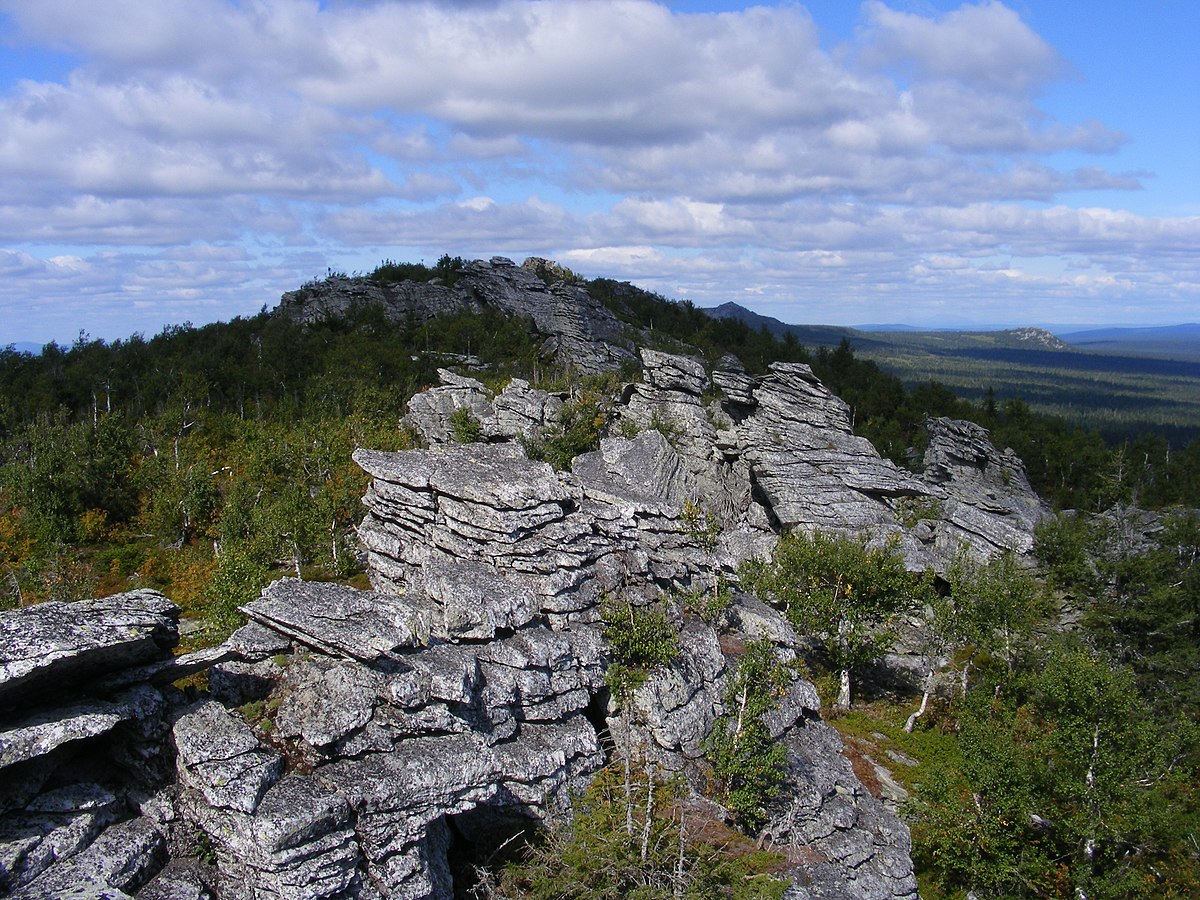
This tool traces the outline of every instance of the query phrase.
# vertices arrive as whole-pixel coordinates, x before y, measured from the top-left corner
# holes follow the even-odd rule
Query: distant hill
[[[856,349],[878,343],[855,329],[842,326],[789,324],[775,318],[756,313],[734,302],[727,302],[717,307],[700,309],[705,313],[715,318],[732,319],[742,322],[755,330],[766,328],[769,333],[780,337],[791,334],[803,345],[815,347],[824,346],[836,347],[844,338]]]
[[[41,352],[43,345],[33,342],[23,341],[13,343],[0,347],[0,350],[10,348],[19,353],[30,353],[38,356]]]
[[[1141,356],[1151,356],[1194,361],[1200,361],[1200,322],[1171,326],[1139,327],[1116,327],[1065,333],[1058,335],[1070,345],[1090,352],[1127,354]]]
[[[1065,341],[1075,344],[1096,341],[1140,341],[1147,340],[1177,342],[1193,342],[1200,341],[1200,323],[1186,323],[1181,325],[1138,327],[1114,327],[1063,333],[1059,335]]]
[[[1132,435],[1151,430],[1178,443],[1200,434],[1200,324],[1156,328],[1104,328],[1056,335],[1045,329],[1032,327],[975,331],[920,329],[903,325],[882,325],[872,329],[788,324],[730,303],[703,312],[716,317],[737,319],[756,330],[764,327],[776,336],[791,334],[808,348],[835,347],[844,337],[858,353],[914,387],[935,379],[969,400],[1021,398],[1036,410],[1099,428],[1111,437]]]

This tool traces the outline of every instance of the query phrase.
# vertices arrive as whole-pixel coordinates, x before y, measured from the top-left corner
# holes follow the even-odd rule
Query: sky
[[[1155,325],[1200,321],[1200,3],[1195,0],[826,1],[765,3],[626,0],[460,0],[456,3],[361,0],[0,0],[0,344],[153,335],[169,324],[202,324],[273,307],[282,293],[330,271],[369,272],[383,260],[433,262],[444,253],[467,258],[550,257],[586,277],[613,277],[704,307],[731,301],[789,322],[854,325],[898,322],[933,327]]]

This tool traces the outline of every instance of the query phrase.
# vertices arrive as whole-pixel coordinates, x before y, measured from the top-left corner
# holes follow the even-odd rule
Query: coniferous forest
[[[855,430],[902,467],[920,458],[926,416],[975,420],[1024,460],[1032,486],[1056,513],[1039,529],[1036,572],[1013,568],[1010,560],[962,564],[926,596],[932,656],[946,659],[953,690],[937,692],[912,720],[921,697],[868,685],[848,711],[833,715],[857,772],[865,755],[890,752],[907,763],[895,765],[924,897],[1187,897],[1200,895],[1200,459],[1200,441],[1177,447],[1154,433],[1114,443],[1072,422],[1035,413],[1020,399],[965,401],[935,380],[907,385],[848,346],[812,348],[613,281],[597,279],[584,284],[646,344],[715,361],[732,353],[753,373],[778,360],[803,362],[852,408]],[[546,361],[531,322],[486,311],[396,322],[365,306],[337,318],[305,326],[268,312],[201,327],[184,325],[108,343],[82,335],[70,348],[51,344],[37,355],[0,350],[0,602],[5,609],[50,600],[70,601],[145,586],[160,589],[186,610],[188,648],[217,643],[242,622],[237,608],[280,575],[366,584],[353,537],[367,478],[349,457],[356,446],[393,450],[418,446],[418,436],[400,424],[408,398],[437,381],[436,370],[457,354],[476,357],[487,368],[473,374],[497,390],[512,376],[568,395],[560,425],[546,433],[539,452],[560,468],[606,435],[605,409],[634,370],[586,379]],[[547,876],[548,856],[533,854],[500,881],[532,895]],[[434,268],[386,263],[370,277],[378,279],[449,277],[458,261],[445,258]],[[809,672],[830,702],[837,676],[817,654]],[[592,866],[557,877],[602,879],[604,856],[595,849]],[[763,896],[735,886],[713,896]],[[599,804],[587,827],[604,828]],[[836,565],[814,544],[817,565]]]

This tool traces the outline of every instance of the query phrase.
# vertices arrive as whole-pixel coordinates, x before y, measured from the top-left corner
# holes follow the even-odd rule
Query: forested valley
[[[1200,586],[1200,441],[1176,447],[1155,433],[1115,444],[1068,421],[1035,414],[1020,399],[965,401],[934,380],[910,388],[842,345],[812,349],[613,281],[597,278],[585,286],[623,321],[639,343],[704,357],[709,365],[730,353],[754,373],[776,360],[804,362],[852,408],[855,430],[902,467],[917,465],[927,416],[973,419],[1024,460],[1031,483],[1055,513],[1038,532],[1038,571],[1015,570],[1009,560],[962,566],[927,596],[931,658],[944,659],[954,689],[937,692],[921,716],[909,720],[921,697],[868,686],[851,709],[834,717],[857,769],[863,754],[889,751],[913,764],[897,763],[923,896],[1189,897],[1200,894]],[[419,436],[401,423],[409,397],[437,382],[436,369],[473,357],[480,368],[472,373],[497,391],[513,376],[567,396],[562,419],[536,450],[560,468],[606,435],[606,408],[635,370],[585,379],[546,360],[531,322],[488,312],[396,321],[365,307],[304,327],[270,312],[201,327],[185,325],[109,343],[82,336],[69,348],[50,344],[38,355],[0,350],[0,602],[6,609],[47,600],[70,601],[145,586],[158,588],[185,609],[188,649],[217,643],[242,622],[238,608],[281,575],[367,585],[353,539],[367,478],[349,456],[356,446],[393,450],[417,447]],[[446,257],[437,268],[386,264],[370,277],[427,279],[454,271]],[[811,675],[828,697],[837,679],[816,654]],[[516,872],[512,884],[535,883],[529,872]]]

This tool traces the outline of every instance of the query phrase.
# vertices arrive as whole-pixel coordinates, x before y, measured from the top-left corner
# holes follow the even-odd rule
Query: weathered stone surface
[[[355,306],[379,308],[392,320],[402,321],[412,317],[418,321],[444,315],[493,308],[511,316],[530,319],[538,332],[546,337],[544,352],[562,363],[588,375],[615,369],[632,356],[621,334],[621,324],[602,304],[592,298],[583,287],[560,280],[549,284],[530,268],[519,267],[504,257],[495,257],[488,261],[476,260],[466,265],[453,288],[439,283],[403,282],[380,286],[365,278],[333,277],[284,294],[275,314],[306,324],[333,318],[344,318]],[[539,271],[545,274],[552,272],[544,266]]]
[[[85,849],[50,869],[11,895],[22,900],[61,900],[65,898],[102,898],[114,900],[132,895],[154,875],[166,860],[165,840],[161,832],[145,819],[133,819],[110,827]]]
[[[458,441],[452,418],[463,409],[478,426],[480,441],[497,441],[538,440],[547,429],[553,429],[560,421],[565,396],[533,388],[523,379],[512,379],[498,396],[476,379],[458,375],[446,369],[438,369],[441,384],[416,394],[408,401],[406,421],[417,430],[427,444],[434,445]]]
[[[597,374],[617,368],[632,356],[621,337],[621,325],[612,313],[589,295],[583,287],[560,281],[547,285],[538,275],[501,257],[494,257],[488,262],[474,261],[464,269],[459,283],[468,294],[511,315],[530,318],[539,331],[550,336],[546,343],[546,352],[586,374]]]
[[[278,682],[279,703],[274,717],[275,729],[282,738],[302,738],[311,748],[326,748],[367,724],[371,719],[382,685],[382,676],[368,668],[349,660],[316,657],[294,660],[285,669]]]
[[[170,651],[177,641],[178,607],[157,591],[139,590],[100,599],[70,603],[50,602],[14,610],[0,617],[0,706],[27,703],[44,703],[47,696],[67,692],[84,681],[128,667],[171,656]]]
[[[483,560],[455,560],[434,556],[424,568],[423,579],[428,595],[438,603],[443,611],[443,633],[456,638],[487,639],[499,632],[527,625],[540,610],[541,605],[536,583],[527,576],[516,574],[502,574]]]
[[[865,533],[875,536],[900,535],[901,528],[885,498],[928,495],[927,486],[880,457],[870,443],[852,433],[848,406],[817,381],[807,364],[775,363],[753,389],[754,407],[737,423],[738,444],[751,469],[753,481],[764,497],[773,518],[781,528]]]
[[[39,796],[22,810],[6,815],[0,827],[0,891],[7,893],[35,878],[57,860],[68,858],[91,843],[103,828],[119,816],[118,800],[112,793],[96,784],[80,783],[53,790]]]
[[[951,558],[960,546],[968,546],[978,558],[987,558],[1008,550],[1024,557],[1032,552],[1035,526],[1046,514],[1045,508],[1028,483],[1023,463],[1011,450],[1000,451],[995,448],[986,429],[971,422],[931,417],[925,423],[929,444],[924,456],[924,480],[929,484],[936,503],[931,527],[935,549],[942,558]]]
[[[16,726],[0,732],[0,768],[28,761],[49,753],[62,745],[106,734],[119,724],[133,718],[133,710],[126,705],[98,700],[91,700],[46,710]]]
[[[434,623],[434,609],[415,598],[402,598],[352,589],[339,585],[283,579],[264,589],[262,596],[242,609],[252,619],[298,641],[329,653],[368,662],[391,657],[405,649],[424,645],[428,642]]]
[[[705,405],[704,395],[710,384],[703,365],[698,360],[642,348],[643,381],[630,387],[626,404],[620,412],[622,422],[638,428],[664,431],[678,456],[680,471],[669,484],[669,493],[657,494],[677,505],[694,504],[726,528],[747,524],[755,528],[767,527],[767,518],[753,497],[747,468],[734,453],[731,457],[719,448],[718,423],[723,429],[733,424],[717,405]],[[624,465],[625,473],[636,471],[631,465]]]
[[[1040,512],[1015,458],[992,447],[985,432],[963,423],[933,420],[924,478],[898,469],[851,432],[849,410],[802,366],[777,364],[765,377],[748,376],[729,360],[711,378],[723,396],[718,405],[700,361],[647,351],[642,383],[626,387],[619,430],[643,429],[635,438],[608,437],[564,474],[526,458],[516,439],[535,435],[558,415],[562,399],[516,381],[497,397],[481,383],[449,371],[423,401],[432,449],[391,454],[360,450],[354,456],[371,477],[360,536],[376,591],[284,580],[245,607],[252,621],[221,647],[178,663],[167,660],[174,619],[168,606],[153,656],[123,656],[78,679],[99,694],[71,698],[86,714],[118,710],[116,721],[49,739],[38,728],[72,728],[62,700],[52,716],[10,715],[0,723],[0,771],[28,772],[28,790],[0,789],[8,830],[0,834],[0,867],[26,891],[66,876],[62,856],[83,860],[117,828],[143,835],[145,868],[137,876],[98,875],[94,895],[122,896],[162,865],[162,854],[141,820],[117,821],[139,808],[176,854],[187,829],[199,829],[217,857],[215,881],[173,863],[143,893],[191,900],[211,887],[216,899],[440,897],[454,893],[448,848],[507,816],[531,821],[561,813],[604,760],[599,734],[636,758],[701,786],[706,739],[725,709],[728,681],[747,642],[766,637],[784,661],[807,648],[782,613],[738,591],[713,625],[686,611],[713,590],[718,573],[735,582],[738,561],[770,551],[779,527],[821,528],[899,541],[912,567],[944,566],[961,540],[981,555],[1024,547]],[[790,849],[794,897],[916,897],[907,828],[857,780],[835,733],[818,719],[819,699],[811,683],[794,677],[764,722],[789,753],[786,787],[773,806],[764,841]],[[609,697],[599,604],[602,597],[665,605],[679,636],[679,652],[627,697]],[[155,782],[148,763],[140,792],[73,801],[56,793],[76,749],[104,748],[103,772],[140,753],[166,753],[178,783]],[[573,292],[498,260],[476,266],[465,287],[493,278],[512,305],[567,302]],[[143,684],[217,659],[210,673],[213,699],[185,707]],[[431,435],[464,403],[479,414],[484,443],[461,447]],[[170,707],[174,750],[161,736]],[[494,303],[481,289],[466,305]],[[579,340],[609,340],[594,329]]]
[[[564,396],[533,388],[526,380],[513,378],[494,400],[495,420],[490,423],[484,423],[485,431],[489,437],[501,437],[509,439],[536,439],[545,429],[552,428],[560,422],[564,404]]]
[[[212,809],[202,803],[189,802],[188,808],[196,823],[211,837],[221,876],[218,897],[248,897],[284,900],[294,897],[342,897],[361,882],[362,851],[353,828],[353,815],[346,798],[338,790],[318,779],[290,776],[279,781],[266,794],[253,815]]]
[[[254,812],[267,789],[281,776],[283,765],[282,757],[276,752],[264,749],[249,727],[215,702],[206,702],[177,720],[174,730],[174,740],[177,751],[180,782],[200,792],[210,806],[246,813]]]

